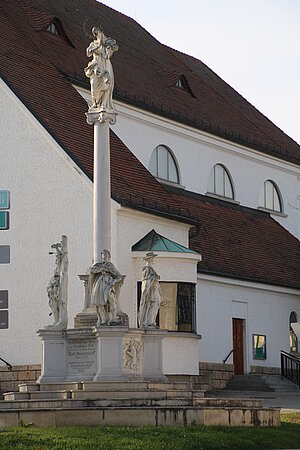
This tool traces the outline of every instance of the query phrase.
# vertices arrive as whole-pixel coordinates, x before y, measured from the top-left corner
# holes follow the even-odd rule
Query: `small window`
[[[184,87],[183,83],[181,79],[180,79],[176,82],[176,86],[182,89],[184,89]]]
[[[158,145],[154,150],[151,156],[149,166],[149,170],[151,174],[157,178],[179,184],[179,176],[178,172],[177,165],[173,156],[168,148],[162,145]]]
[[[51,22],[47,28],[47,32],[48,31],[54,34],[59,35],[59,32],[57,27],[55,23],[53,22]]]
[[[282,213],[282,203],[281,198],[278,187],[277,187],[273,181],[269,180],[267,180],[264,184],[263,188],[260,193],[259,206],[266,209]]]
[[[217,163],[213,168],[210,174],[208,182],[208,193],[214,194],[225,198],[234,199],[233,189],[233,185],[229,174],[225,167]]]
[[[290,352],[298,352],[298,339],[293,330],[291,326],[292,323],[297,323],[298,321],[297,315],[296,312],[293,311],[290,315],[289,321],[290,335]]]
[[[163,301],[160,307],[157,319],[157,326],[161,329],[171,331],[192,332],[196,332],[196,313],[195,290],[195,285],[191,283],[160,282],[160,286],[163,294]],[[138,294],[138,310],[139,308],[141,293],[141,282],[138,282],[137,290]]]
[[[181,75],[177,80],[175,86],[180,89],[187,92],[194,97],[196,97],[195,96],[192,91],[190,87],[186,77],[183,75]]]

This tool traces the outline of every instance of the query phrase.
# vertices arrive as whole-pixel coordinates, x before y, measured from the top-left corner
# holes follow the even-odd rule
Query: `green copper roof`
[[[146,235],[142,239],[132,246],[132,251],[159,251],[170,252],[187,253],[198,254],[190,249],[167,238],[160,235],[153,229]]]

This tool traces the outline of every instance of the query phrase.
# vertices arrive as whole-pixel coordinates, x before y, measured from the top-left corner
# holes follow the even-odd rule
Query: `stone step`
[[[156,407],[140,407],[134,408],[130,407],[94,408],[77,408],[74,404],[72,409],[62,409],[64,408],[37,410],[32,409],[22,410],[12,410],[0,411],[0,420],[6,426],[18,426],[21,419],[25,424],[32,423],[36,426],[45,427],[51,427],[74,426],[78,425],[83,426],[120,425],[120,426],[135,425],[151,425],[156,426],[177,425],[191,425],[195,424],[199,425],[246,426],[280,426],[280,410],[277,408],[218,408],[214,407],[198,408],[188,406],[179,408],[154,406]]]
[[[74,399],[86,399],[90,400],[97,399],[130,398],[132,399],[161,398],[192,398],[193,393],[190,391],[166,391],[152,390],[154,391],[146,390],[137,390],[133,391],[127,390],[120,391],[108,390],[104,390],[102,391],[99,390],[95,391],[72,391],[70,396]],[[198,395],[205,395],[202,392]]]
[[[31,392],[16,392],[4,393],[3,397],[5,401],[24,400],[44,400],[42,399],[51,400],[61,399],[64,400],[70,398],[71,398],[71,392],[69,391],[33,391]]]
[[[262,408],[263,404],[263,401],[258,399],[246,399],[226,398],[222,398],[206,397],[204,398],[194,398],[192,403],[196,406],[203,407],[239,407]]]
[[[167,382],[163,383],[155,382],[134,381],[114,382],[106,381],[102,381],[96,382],[93,381],[89,382],[82,382],[82,390],[90,390],[94,391],[99,390],[126,390],[141,389],[145,389],[172,390],[170,389],[179,390],[186,390],[190,389],[190,384],[185,382],[173,382],[169,383]]]
[[[39,391],[40,389],[40,385],[35,382],[29,383],[28,381],[27,383],[23,383],[19,384],[19,392],[28,392]]]
[[[66,409],[81,408],[92,408],[123,407],[143,407],[147,406],[152,407],[158,406],[165,407],[173,407],[178,408],[184,406],[193,406],[193,402],[191,398],[166,398],[156,397],[154,398],[115,398],[109,399],[105,398],[91,399],[71,399],[63,400],[55,399],[51,400],[47,399],[33,400],[0,401],[0,412],[6,410],[21,410],[35,409],[39,410],[46,409],[51,409],[49,410],[60,408]]]

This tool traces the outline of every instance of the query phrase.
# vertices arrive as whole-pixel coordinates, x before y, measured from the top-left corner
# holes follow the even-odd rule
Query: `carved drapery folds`
[[[88,123],[93,124],[97,119],[101,122],[107,121],[112,124],[114,124],[116,120],[116,111],[113,105],[112,98],[114,83],[114,75],[112,65],[110,60],[114,52],[118,50],[118,46],[115,40],[109,37],[106,37],[102,31],[97,27],[93,27],[92,32],[94,39],[90,44],[86,51],[87,56],[92,58],[88,65],[84,70],[85,74],[90,80],[92,103],[87,114],[87,119]]]
[[[153,267],[153,260],[157,255],[152,252],[146,254],[144,259],[146,263],[142,270],[142,288],[139,312],[138,316],[139,328],[150,327],[157,328],[156,321],[157,316],[162,300],[162,293],[159,282],[160,276],[156,272]]]
[[[120,313],[122,313],[119,302],[119,298],[120,290],[124,282],[125,276],[120,274],[120,273],[110,260],[111,256],[109,250],[103,250],[101,254],[102,262],[93,264],[90,269],[89,280],[89,287],[91,298],[91,304],[96,306],[96,308],[98,319],[97,326],[104,325],[118,325],[122,323],[118,315]]]
[[[67,310],[68,294],[68,240],[66,235],[62,235],[61,242],[57,243],[51,245],[51,249],[56,250],[49,253],[52,254],[56,254],[54,273],[49,282],[47,287],[47,291],[49,300],[49,305],[52,311],[54,318],[54,324],[45,327],[49,329],[66,329],[68,322]]]

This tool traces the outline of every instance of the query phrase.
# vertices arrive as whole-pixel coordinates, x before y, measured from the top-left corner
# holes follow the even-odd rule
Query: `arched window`
[[[291,326],[292,323],[294,323],[298,322],[298,320],[296,312],[293,311],[290,315],[289,321],[290,335],[290,352],[298,352],[298,339],[293,330]]]
[[[154,150],[151,156],[149,166],[149,170],[153,176],[160,179],[165,180],[179,184],[179,175],[177,165],[173,156],[170,150],[166,147],[162,145],[158,145]]]
[[[225,198],[234,199],[233,182],[232,184],[231,178],[227,170],[224,166],[220,164],[216,164],[212,169],[209,177],[208,184],[208,193],[214,194]]]
[[[264,208],[267,209],[278,212],[283,212],[281,197],[280,193],[278,188],[274,182],[270,180],[268,180],[264,182],[264,185],[262,191],[261,189],[259,201],[259,206]]]

